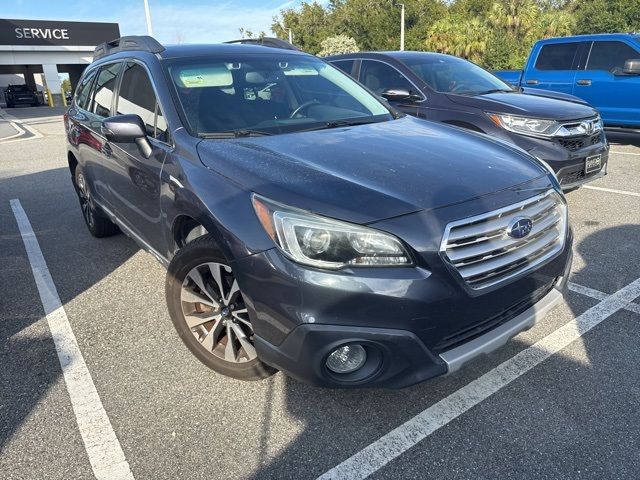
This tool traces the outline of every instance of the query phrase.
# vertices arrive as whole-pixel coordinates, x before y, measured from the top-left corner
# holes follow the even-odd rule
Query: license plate
[[[590,156],[585,159],[585,173],[589,173],[600,170],[602,166],[602,154]]]

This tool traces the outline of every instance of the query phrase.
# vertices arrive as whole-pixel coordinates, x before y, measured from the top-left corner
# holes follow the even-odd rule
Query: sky
[[[272,18],[285,8],[297,7],[302,0],[225,0],[221,1],[209,0],[149,0],[154,36],[162,43],[215,43],[240,38],[239,28],[243,27],[258,33],[264,30],[269,36]],[[119,23],[121,35],[142,35],[147,33],[144,12],[143,0],[0,0],[0,17],[11,19],[32,19],[111,22]]]

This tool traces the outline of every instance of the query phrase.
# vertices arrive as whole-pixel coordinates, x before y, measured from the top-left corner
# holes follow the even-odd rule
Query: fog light
[[[365,349],[360,345],[353,344],[342,346],[334,350],[328,357],[326,361],[326,365],[328,369],[335,373],[342,374],[350,373],[356,371],[364,365],[367,357]]]

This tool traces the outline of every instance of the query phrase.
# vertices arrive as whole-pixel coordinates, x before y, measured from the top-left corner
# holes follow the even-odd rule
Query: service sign
[[[0,19],[0,45],[23,46],[31,45],[36,46],[95,46],[101,43],[115,39],[120,36],[118,23],[74,22],[56,21]]]

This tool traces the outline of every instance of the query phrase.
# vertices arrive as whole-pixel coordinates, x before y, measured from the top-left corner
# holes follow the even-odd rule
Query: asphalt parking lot
[[[60,111],[43,108],[0,110],[6,129],[24,133],[0,141],[0,477],[5,479],[132,478],[140,479],[207,478],[287,479],[336,478],[432,478],[445,479],[638,478],[640,467],[640,348],[640,140],[640,136],[613,136],[608,176],[567,195],[575,236],[573,273],[567,300],[533,328],[498,351],[456,373],[403,390],[324,390],[301,384],[279,373],[263,382],[245,383],[216,375],[198,362],[179,341],[165,308],[163,267],[124,235],[97,240],[87,233],[69,176]],[[108,418],[107,424],[84,424],[73,386],[83,381],[64,373],[56,350],[64,341],[57,328],[68,320],[101,408],[92,418]],[[27,218],[46,264],[33,261],[34,237],[22,228]],[[62,307],[50,312],[51,303],[42,302],[43,288],[53,286],[48,298],[59,298]],[[52,284],[36,284],[34,273],[50,277]]]

